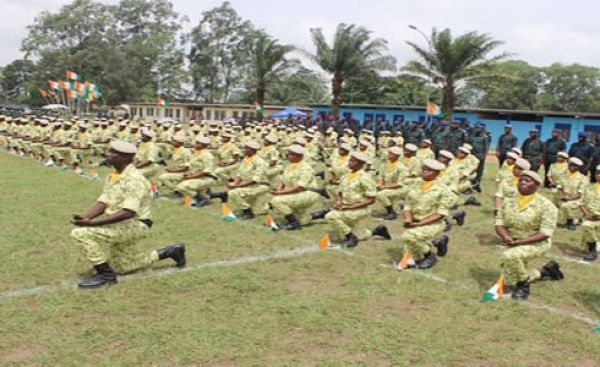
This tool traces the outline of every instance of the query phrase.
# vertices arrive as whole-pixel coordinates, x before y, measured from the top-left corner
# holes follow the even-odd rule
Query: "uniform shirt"
[[[513,178],[513,172],[514,164],[509,166],[507,162],[508,161],[504,161],[501,167],[498,171],[496,175],[495,182],[499,183],[509,178]]]
[[[241,153],[238,147],[236,146],[231,142],[227,143],[224,143],[220,145],[218,149],[218,154],[219,162],[226,162],[228,163],[232,161],[236,155],[240,156],[242,154]]]
[[[70,128],[67,130],[63,129],[62,133],[60,135],[60,143],[61,145],[65,145],[72,142],[74,134],[76,132],[74,129]]]
[[[472,157],[476,160],[471,159],[469,154],[468,156],[461,160],[457,158],[453,160],[451,164],[457,171],[459,176],[469,177],[477,167],[479,161],[474,157]]]
[[[280,155],[275,145],[268,145],[270,146],[265,146],[259,151],[257,153],[268,165],[273,161],[277,162],[276,166],[280,161]]]
[[[383,182],[383,186],[389,186],[398,184],[403,185],[405,184],[405,180],[408,170],[398,159],[397,161],[393,163],[389,162],[381,168],[381,177]]]
[[[139,162],[150,161],[154,163],[158,160],[159,156],[158,155],[158,148],[155,143],[151,142],[145,142],[141,143],[136,153],[136,157]]]
[[[557,186],[557,188],[562,190],[566,198],[567,197],[572,197],[578,194],[583,194],[586,186],[590,183],[586,175],[582,175],[578,170],[573,176],[569,171],[566,175],[560,182]]]
[[[464,131],[463,131],[459,129],[455,129],[451,128],[449,132],[448,137],[448,150],[454,154],[456,155],[457,152],[459,147],[460,147],[464,144],[466,136]]]
[[[370,174],[361,169],[353,173],[349,172],[341,178],[338,191],[342,196],[342,201],[344,205],[351,205],[363,202],[370,198],[376,197],[377,194],[376,183]]]
[[[518,138],[514,135],[511,133],[507,133],[509,134],[503,134],[499,137],[498,144],[500,152],[501,153],[505,153],[509,152],[512,148],[517,146],[518,140]]]
[[[593,152],[593,145],[586,141],[582,142],[577,142],[572,144],[569,150],[568,155],[571,157],[576,157],[580,159],[584,162],[584,166],[586,165],[591,157]]]
[[[514,239],[522,239],[527,238],[539,232],[551,237],[556,227],[558,210],[549,200],[536,192],[530,202],[521,209],[518,206],[518,199],[517,195],[503,200],[502,208],[497,214],[495,221],[495,226],[504,226],[509,232],[510,236]]]
[[[483,131],[480,135],[475,134],[471,136],[466,140],[473,146],[472,154],[480,159],[484,158],[489,146],[489,141],[487,137]]]
[[[582,200],[582,204],[587,208],[589,213],[594,216],[600,216],[600,194],[599,190],[600,186],[596,183],[586,186]]]
[[[134,166],[130,164],[119,174],[115,174],[109,175],[106,181],[101,195],[98,200],[106,205],[105,215],[111,215],[126,209],[135,213],[134,219],[140,220],[151,219],[150,202],[151,202],[150,183]]]
[[[317,188],[317,186],[314,169],[309,163],[304,160],[297,163],[290,164],[283,172],[282,179],[286,188],[290,188],[300,186],[306,189],[312,189]]]
[[[122,129],[124,130],[119,130],[115,135],[115,139],[121,141],[128,141],[130,132],[126,130],[128,129]]]
[[[421,140],[423,140],[424,134],[424,132],[418,127],[410,127],[408,128],[407,128],[403,135],[405,139],[406,143],[410,143],[414,144],[418,146]]]
[[[549,170],[547,174],[548,177],[551,177],[557,186],[561,184],[563,180],[567,177],[568,173],[568,164],[566,161],[562,163],[555,163],[551,164]]]
[[[237,172],[237,176],[240,177],[241,181],[253,181],[257,184],[263,183],[268,181],[266,175],[267,163],[256,154],[251,157],[244,157],[239,167]]]
[[[186,149],[186,148],[182,146],[182,147],[174,149],[171,162],[170,161],[170,166],[173,167],[177,167],[188,166],[189,168],[189,161],[191,157],[192,154],[189,149]]]
[[[212,153],[207,149],[201,150],[196,150],[192,156],[189,165],[191,170],[194,175],[200,172],[205,172],[211,175],[214,171],[214,157]]]
[[[74,133],[72,144],[78,146],[86,147],[87,148],[91,148],[93,142],[92,141],[92,135],[88,132],[80,132],[78,131],[75,135]]]
[[[339,156],[339,150],[336,149],[332,155],[330,171],[335,177],[339,179],[348,173],[349,169],[348,165],[350,154],[343,156]]]
[[[450,208],[453,204],[452,196],[447,187],[441,184],[436,180],[433,185],[423,192],[419,186],[415,185],[413,189],[409,191],[405,201],[404,211],[411,211],[414,221],[422,221],[436,214],[447,216],[449,213]]]
[[[513,173],[509,176],[506,176],[500,183],[495,194],[495,197],[503,198],[516,197],[518,191],[517,189],[518,177],[515,177]]]
[[[161,143],[169,143],[171,140],[172,142],[172,132],[168,129],[163,129],[158,136],[157,141]]]
[[[546,141],[546,154],[549,156],[555,156],[559,153],[557,152],[565,151],[566,149],[566,145],[565,141],[561,138],[551,138]]]
[[[435,129],[432,133],[432,138],[434,146],[437,151],[446,149],[448,140],[448,131],[445,127],[441,129]]]
[[[537,138],[535,139],[527,138],[524,142],[522,146],[523,158],[527,160],[533,160],[541,158],[541,154],[545,153],[545,142]]]
[[[459,178],[458,171],[454,167],[450,165],[450,166],[440,172],[437,177],[436,180],[438,184],[445,186],[454,193],[458,193],[458,188]]]
[[[421,162],[419,159],[413,156],[414,157],[404,157],[400,160],[403,165],[407,168],[406,181],[413,181],[416,179],[420,178]],[[409,182],[405,182],[404,185],[411,183]]]
[[[419,160],[423,161],[426,159],[435,159],[435,153],[429,148],[421,148],[419,149],[418,149],[415,155]]]

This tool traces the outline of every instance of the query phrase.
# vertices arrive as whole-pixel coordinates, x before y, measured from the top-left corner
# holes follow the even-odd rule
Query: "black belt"
[[[150,228],[153,226],[153,221],[149,219],[145,219],[141,220],[138,220]]]

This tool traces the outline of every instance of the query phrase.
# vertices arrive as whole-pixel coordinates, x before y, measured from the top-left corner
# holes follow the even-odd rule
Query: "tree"
[[[313,42],[316,48],[316,54],[306,54],[326,72],[332,75],[331,83],[332,87],[332,113],[338,116],[344,82],[353,76],[368,72],[391,71],[395,70],[396,59],[391,56],[382,54],[388,50],[386,40],[379,38],[371,40],[371,32],[363,27],[341,23],[337,28],[332,44],[328,44],[320,28],[310,30]]]
[[[456,102],[455,97],[456,89],[461,86],[461,82],[483,77],[489,73],[492,62],[499,61],[507,58],[510,54],[504,53],[487,59],[488,55],[503,43],[493,39],[487,34],[479,34],[475,32],[469,32],[453,38],[450,30],[446,29],[438,33],[434,28],[431,34],[429,47],[424,48],[412,42],[406,42],[415,52],[421,60],[413,60],[401,69],[406,72],[419,76],[434,83],[442,85],[442,110],[447,118],[450,119]]]
[[[542,68],[541,73],[543,80],[541,84],[541,92],[537,99],[535,109],[554,111],[583,112],[595,112],[600,111],[600,88],[599,84],[600,78],[600,70],[597,68],[585,66],[577,64],[569,65],[564,65],[556,63],[548,67]]]
[[[26,98],[29,94],[28,84],[31,80],[36,67],[33,62],[29,60],[24,60],[18,59],[5,66],[2,70],[1,74],[2,76],[2,88],[5,95],[6,99],[16,100],[18,102],[26,102]]]
[[[190,41],[191,45],[188,57],[194,93],[196,99],[211,103],[216,102],[227,102],[231,93],[237,88],[244,84],[244,77],[248,74],[249,56],[247,51],[252,40],[257,35],[254,26],[248,21],[244,21],[227,1],[220,6],[202,13],[202,18],[199,23],[185,38]]]
[[[279,81],[286,72],[300,64],[299,60],[285,58],[289,53],[294,50],[294,47],[289,45],[282,45],[278,44],[278,40],[272,39],[267,35],[261,32],[250,43],[248,49],[250,60],[250,69],[251,83],[255,86],[256,96],[256,101],[261,111],[264,104],[265,94],[267,89],[267,85]],[[262,120],[262,113],[258,112],[257,117],[258,120]]]

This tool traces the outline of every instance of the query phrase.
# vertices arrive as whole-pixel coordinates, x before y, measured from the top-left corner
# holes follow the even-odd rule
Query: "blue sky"
[[[597,20],[597,15],[600,11],[600,2],[577,0],[566,1],[548,0],[503,0],[499,1],[471,0],[374,0],[367,1],[347,0],[304,0],[300,1],[230,0],[233,6],[243,18],[250,20],[258,27],[264,29],[280,41],[311,50],[309,28],[322,27],[326,35],[331,35],[339,22],[352,23],[364,26],[373,31],[373,36],[387,39],[392,56],[396,57],[401,65],[413,57],[405,41],[424,42],[422,36],[407,27],[412,23],[428,34],[433,27],[440,29],[449,28],[456,34],[471,31],[486,33],[506,43],[501,50],[515,53],[514,58],[524,60],[536,66],[545,66],[555,62],[600,66],[600,49],[594,39],[600,32],[600,24]],[[70,0],[0,0],[2,19],[0,23],[0,66],[22,56],[19,50],[21,39],[27,35],[26,26],[32,23],[35,16],[44,10],[56,12]],[[203,11],[219,5],[223,1],[203,0],[172,0],[177,11],[191,20],[185,27],[190,28],[198,22]],[[109,4],[117,0],[108,0]]]

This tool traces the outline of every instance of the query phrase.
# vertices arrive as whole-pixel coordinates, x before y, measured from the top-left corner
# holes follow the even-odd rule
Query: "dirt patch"
[[[28,345],[28,346],[20,348],[8,354],[0,355],[0,362],[5,363],[18,363],[23,361],[38,354],[43,348],[38,345]]]

